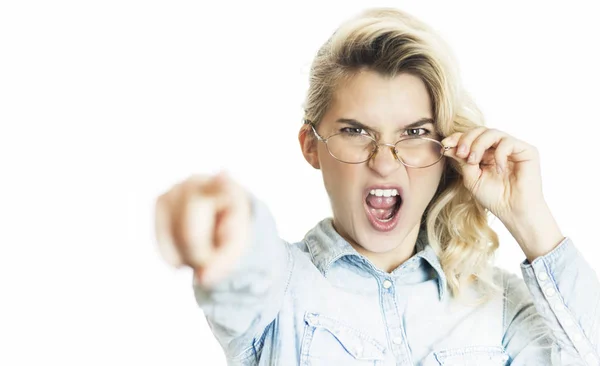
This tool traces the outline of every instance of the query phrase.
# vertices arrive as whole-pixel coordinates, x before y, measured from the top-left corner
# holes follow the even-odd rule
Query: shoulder
[[[313,260],[310,249],[305,240],[301,240],[296,242],[286,242],[291,259],[294,263],[294,271],[296,272],[300,271],[313,270],[317,268]]]

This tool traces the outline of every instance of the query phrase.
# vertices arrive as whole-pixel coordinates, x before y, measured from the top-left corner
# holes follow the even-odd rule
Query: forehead
[[[391,78],[379,74],[373,71],[361,71],[355,75],[336,89],[330,110],[334,118],[354,118],[374,126],[382,126],[390,124],[397,126],[415,121],[424,117],[432,117],[432,108],[429,94],[423,81],[417,76],[407,73],[403,73]]]

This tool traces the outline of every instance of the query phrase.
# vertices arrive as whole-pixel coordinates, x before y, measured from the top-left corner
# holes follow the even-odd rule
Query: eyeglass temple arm
[[[321,141],[325,142],[327,140],[320,136],[319,134],[316,130],[316,128],[313,122],[307,119],[303,119],[303,123],[307,125],[310,125],[315,135],[319,141]]]

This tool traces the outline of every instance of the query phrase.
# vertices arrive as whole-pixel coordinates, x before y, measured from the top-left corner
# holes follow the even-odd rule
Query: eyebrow
[[[344,118],[339,118],[336,122],[350,125],[354,127],[361,128],[367,131],[371,132],[380,133],[377,130],[358,121],[354,119]],[[397,133],[408,129],[420,127],[427,124],[433,124],[435,127],[435,121],[431,118],[422,118],[414,122],[408,124],[397,130]]]

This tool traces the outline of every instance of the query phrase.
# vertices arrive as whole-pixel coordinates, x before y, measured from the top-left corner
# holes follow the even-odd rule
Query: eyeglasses
[[[398,141],[394,144],[378,143],[376,139],[369,135],[347,131],[343,131],[324,138],[319,135],[313,123],[307,119],[303,122],[310,125],[317,139],[325,144],[330,155],[340,162],[351,164],[359,164],[370,160],[377,152],[380,146],[385,146],[390,148],[394,157],[407,167],[416,168],[425,168],[433,165],[440,161],[444,155],[444,152],[452,148],[443,146],[441,142],[431,138],[417,136],[404,138]]]

